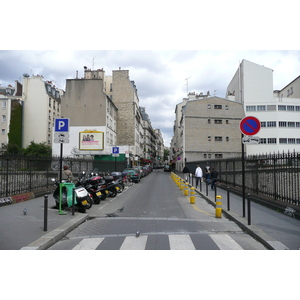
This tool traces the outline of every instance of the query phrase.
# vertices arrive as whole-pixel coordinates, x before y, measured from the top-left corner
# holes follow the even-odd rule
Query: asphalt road
[[[94,205],[88,212],[92,219],[80,225],[59,242],[52,246],[48,250],[77,249],[102,250],[189,250],[212,250],[227,249],[265,250],[265,247],[245,232],[233,222],[224,217],[215,219],[215,209],[203,198],[196,194],[196,204],[191,204],[188,196],[184,196],[182,191],[176,186],[169,173],[161,170],[155,170],[141,181],[126,190],[115,198],[109,198],[98,205]],[[114,217],[107,216],[114,213]]]

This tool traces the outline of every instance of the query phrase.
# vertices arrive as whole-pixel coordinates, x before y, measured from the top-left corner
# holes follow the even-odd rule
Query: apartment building
[[[55,86],[52,81],[44,81],[43,75],[33,75],[23,74],[23,90],[22,94],[23,104],[23,138],[22,147],[25,148],[29,146],[32,141],[36,143],[45,143],[51,146],[52,144],[53,129],[54,119],[61,117],[61,97],[62,91]]]
[[[244,117],[244,112],[241,104],[227,99],[216,97],[212,97],[208,94],[204,97],[200,97],[192,99],[186,99],[178,105],[175,111],[177,115],[174,125],[174,136],[172,140],[171,153],[176,164],[176,170],[182,170],[186,162],[206,160],[220,158],[228,158],[241,155],[241,135],[239,127],[240,120]],[[177,110],[181,109],[181,113]]]
[[[76,78],[72,79],[66,79],[66,89],[61,98],[61,117],[70,119],[70,136],[69,143],[64,146],[64,155],[110,155],[112,147],[116,145],[117,123],[117,119],[118,109],[112,100],[105,92],[106,75],[104,69],[91,70],[84,66],[84,78],[78,78],[78,72],[76,72]],[[53,143],[53,154],[58,154],[60,148]]]
[[[157,158],[156,145],[156,135],[154,130],[152,127],[151,122],[149,116],[146,112],[146,111],[145,107],[139,107],[142,118],[143,134],[142,142],[142,146],[141,144],[143,151],[141,157],[141,161],[145,164],[149,164],[156,163]]]
[[[139,107],[139,99],[135,82],[130,79],[128,70],[113,70],[111,83],[109,89],[112,90],[108,93],[112,95],[112,100],[118,108],[117,125],[118,130],[117,139],[117,145],[129,145],[129,149],[131,160],[134,165],[138,164],[139,159],[143,154],[143,130],[142,117]]]
[[[273,90],[273,70],[246,60],[243,60],[240,64],[238,69],[227,87],[226,98],[242,104],[245,112],[245,116],[253,116],[259,119],[261,123],[261,129],[257,135],[259,138],[259,144],[253,144],[245,145],[247,155],[293,151],[300,152],[300,75],[280,90]]]
[[[157,166],[163,166],[164,162],[164,141],[162,135],[162,133],[160,129],[155,129],[156,141],[156,162],[155,162]]]
[[[9,134],[12,116],[13,112],[20,109],[20,116],[22,113],[22,85],[17,81],[15,81],[15,86],[10,85],[6,86],[0,86],[0,109],[1,113],[0,126],[0,152],[2,152],[5,146],[8,144],[9,140],[8,134]],[[17,117],[14,121],[15,122],[14,126],[17,130],[21,130],[22,126],[22,118]],[[22,140],[21,139],[21,133],[19,138],[14,138],[18,140],[13,141],[17,146],[21,147]]]

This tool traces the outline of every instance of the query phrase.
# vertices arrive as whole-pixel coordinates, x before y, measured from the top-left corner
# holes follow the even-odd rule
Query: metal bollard
[[[47,231],[48,217],[48,195],[45,195],[44,198],[44,231]]]
[[[195,187],[191,187],[190,192],[190,204],[195,204]]]
[[[216,218],[221,218],[222,216],[222,196],[218,195],[217,194],[216,199],[215,215]]]

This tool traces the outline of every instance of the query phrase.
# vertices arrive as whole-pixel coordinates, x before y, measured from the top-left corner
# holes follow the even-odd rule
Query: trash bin
[[[63,183],[60,183],[62,187],[62,201],[63,203],[67,202],[67,206],[70,207],[72,206],[73,192],[73,188],[75,188],[75,184],[73,183],[65,182],[61,182]],[[75,205],[76,203],[76,196],[75,198]],[[66,200],[65,198],[66,196]]]

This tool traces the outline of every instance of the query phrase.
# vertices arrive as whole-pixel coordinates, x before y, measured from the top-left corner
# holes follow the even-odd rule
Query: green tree
[[[38,143],[38,144],[31,141],[31,144],[25,149],[24,150],[24,154],[28,156],[50,156],[52,155],[52,151],[51,147],[44,142],[42,143]]]

